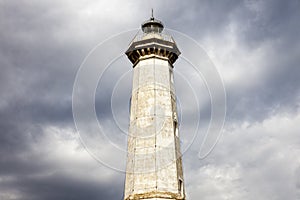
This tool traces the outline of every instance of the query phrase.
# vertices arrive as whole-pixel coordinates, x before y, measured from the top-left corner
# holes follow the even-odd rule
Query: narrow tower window
[[[170,81],[173,85],[174,82],[174,79],[172,70],[170,69],[169,68]]]
[[[180,178],[178,181],[178,190],[181,196],[183,196],[183,182]]]
[[[178,125],[177,121],[174,121],[174,126],[173,124],[174,128],[174,135],[178,137],[179,137],[178,132]]]

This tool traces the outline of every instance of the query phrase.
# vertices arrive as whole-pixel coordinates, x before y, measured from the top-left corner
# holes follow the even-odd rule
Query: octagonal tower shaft
[[[173,73],[173,65],[180,53],[172,37],[162,33],[163,27],[162,23],[152,17],[151,19],[142,24],[143,33],[135,37],[126,53],[129,59],[133,64],[133,85],[130,106],[130,122],[128,140],[128,147],[125,188],[124,197],[125,200],[134,199],[175,199],[185,199],[184,183],[180,147],[176,102]]]

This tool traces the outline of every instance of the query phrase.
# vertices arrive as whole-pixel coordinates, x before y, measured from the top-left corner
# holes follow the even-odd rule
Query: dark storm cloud
[[[2,8],[1,18],[6,20],[1,20],[1,27],[2,27],[0,44],[1,46],[1,69],[5,72],[1,74],[1,86],[5,92],[2,99],[3,104],[2,113],[16,117],[18,118],[14,120],[28,121],[32,120],[37,123],[43,121],[47,122],[56,120],[56,122],[72,119],[70,102],[71,102],[72,81],[74,80],[76,69],[81,58],[77,56],[80,52],[80,48],[74,44],[63,44],[55,38],[55,28],[60,29],[63,23],[64,18],[59,19],[59,16],[51,15],[52,10],[46,7],[50,5],[37,3],[32,3],[9,1]]]
[[[175,29],[185,33],[195,38],[199,38],[204,36],[208,34],[217,35],[226,28],[231,21],[231,16],[237,9],[241,9],[244,4],[240,1],[201,1],[194,0],[188,2],[190,3],[182,2],[164,1],[158,11],[163,13],[164,7],[170,7],[170,12],[165,13],[165,15],[168,28]]]
[[[27,200],[44,199],[42,200],[59,199],[72,199],[76,200],[83,199],[90,199],[94,200],[99,199],[121,199],[122,195],[122,184],[118,181],[115,182],[113,186],[109,184],[98,181],[93,180],[89,180],[84,177],[78,177],[70,176],[64,173],[52,173],[54,174],[43,176],[17,176],[16,179],[7,181],[4,183],[0,183],[2,189],[10,190],[13,188],[20,191],[21,199]],[[99,180],[102,178],[98,176]]]
[[[227,91],[228,101],[228,109],[229,119],[241,120],[260,121],[273,114],[278,111],[287,110],[291,111],[296,110],[299,99],[299,76],[300,72],[298,67],[300,43],[298,37],[300,30],[298,23],[300,15],[297,11],[300,7],[299,1],[290,1],[286,2],[278,1],[247,1],[240,3],[234,1],[216,5],[213,3],[199,3],[191,10],[192,14],[196,10],[201,13],[201,9],[208,7],[212,8],[213,12],[206,8],[206,20],[202,21],[201,14],[195,15],[194,26],[188,23],[182,24],[183,30],[186,31],[191,29],[193,33],[201,32],[196,37],[198,38],[215,37],[214,34],[224,35],[228,33],[228,28],[232,25],[236,26],[235,38],[238,42],[237,48],[246,49],[246,53],[252,54],[256,51],[263,56],[259,63],[250,60],[239,67],[251,72],[256,68],[260,73],[248,80],[246,72],[243,78],[239,78],[239,83],[235,82],[234,85],[230,85],[225,82],[225,87]],[[240,59],[239,55],[233,55],[232,63],[238,63]],[[242,54],[247,58],[248,54]],[[227,69],[221,69],[221,73]],[[215,21],[219,24],[211,23]],[[200,31],[203,29],[208,32]],[[219,10],[223,12],[215,12]],[[195,22],[197,18],[199,21]],[[215,26],[210,25],[215,24]]]
[[[299,107],[299,89],[298,85],[300,84],[299,78],[300,70],[297,64],[298,60],[296,55],[290,56],[286,61],[286,56],[281,54],[282,56],[277,59],[274,63],[271,61],[265,66],[261,66],[269,70],[265,72],[266,74],[263,80],[246,80],[250,82],[254,81],[258,86],[248,88],[241,91],[238,85],[227,89],[229,108],[228,113],[230,118],[239,119],[245,118],[246,120],[255,121],[260,121],[273,114],[285,110],[290,112],[294,111],[296,112]],[[271,59],[281,53],[280,52],[277,52],[265,58]],[[245,108],[252,107],[252,109],[245,113]],[[280,61],[282,57],[285,61]]]
[[[93,181],[84,174],[80,177],[75,178],[75,174],[79,174],[80,170],[67,174],[60,171],[68,166],[73,168],[72,164],[67,162],[63,164],[57,158],[56,154],[51,156],[57,147],[46,142],[44,146],[39,144],[50,134],[44,131],[49,126],[74,128],[71,107],[71,99],[73,83],[77,69],[82,61],[89,48],[88,39],[77,38],[67,31],[71,21],[68,10],[56,2],[39,2],[11,1],[1,4],[1,13],[0,54],[1,76],[0,125],[1,129],[0,150],[1,159],[0,168],[1,180],[0,199],[7,199],[15,198],[20,199],[103,199],[113,199],[122,197],[122,188],[124,178],[120,177],[112,182],[100,182],[104,176],[97,177],[99,181]],[[72,37],[66,37],[66,33]],[[79,40],[85,40],[84,44]]]
[[[220,39],[226,35],[231,26],[236,26],[234,36],[238,43],[237,48],[246,49],[246,53],[252,54],[255,50],[259,53],[259,49],[263,49],[260,54],[264,56],[260,63],[251,63],[251,59],[247,64],[239,67],[251,71],[258,67],[260,72],[259,77],[249,80],[245,77],[238,80],[241,82],[234,85],[228,85],[225,81],[225,87],[228,95],[228,107],[229,119],[241,120],[245,119],[253,121],[262,120],[274,112],[274,109],[286,109],[293,110],[298,99],[299,86],[299,79],[298,54],[300,46],[298,37],[300,30],[298,23],[300,16],[298,11],[300,6],[298,1],[290,1],[286,2],[278,1],[227,1],[217,2],[213,1],[207,2],[194,1],[188,4],[184,2],[180,2],[176,4],[169,2],[160,3],[162,7],[169,5],[170,12],[164,14],[164,19],[167,23],[167,28],[173,28],[198,39],[199,43],[207,37]],[[239,55],[233,55],[237,57],[231,61],[237,63],[240,61]],[[245,111],[249,106],[254,109]],[[221,69],[221,76],[223,71],[227,69]],[[244,84],[250,85],[244,88]],[[249,55],[244,54],[245,58]]]
[[[269,45],[268,51],[264,55],[264,61],[259,67],[264,69],[263,71],[263,75],[258,82],[258,87],[252,88],[246,92],[253,97],[252,105],[259,108],[253,112],[254,118],[262,116],[262,119],[267,114],[272,114],[272,109],[284,109],[295,110],[297,104],[299,92],[299,78],[300,70],[298,66],[300,45],[298,37],[300,30],[298,24],[297,26],[300,15],[297,11],[300,7],[299,1],[291,1],[287,2],[277,1],[273,2],[263,1],[258,4],[255,10],[255,18],[248,20],[247,25],[241,27],[239,34],[239,36],[248,48],[258,49],[265,44]],[[238,23],[240,23],[241,18],[237,18]],[[245,99],[251,99],[250,96]]]
[[[274,40],[274,43],[270,46],[268,52],[264,53],[264,61],[257,66],[254,65],[258,63],[251,63],[247,66],[241,66],[249,69],[251,72],[251,68],[260,68],[260,77],[249,79],[245,79],[240,83],[244,82],[250,86],[243,88],[238,85],[233,85],[227,89],[229,108],[229,114],[236,119],[241,118],[243,114],[247,119],[252,121],[261,120],[275,112],[286,110],[291,111],[296,111],[299,107],[299,89],[298,85],[300,84],[299,78],[300,70],[298,66],[298,53],[300,49],[300,42],[294,38],[287,38],[281,34],[278,38]],[[252,107],[247,114],[249,116],[245,116],[245,108]],[[293,30],[300,32],[298,27]],[[280,42],[276,42],[278,39]],[[230,109],[234,109],[231,112]]]
[[[249,10],[253,13],[253,17],[249,19],[237,18],[237,22],[242,24],[240,20],[245,20],[248,22],[241,27],[241,32],[239,33],[241,36],[249,46],[254,47],[260,43],[266,41],[275,40],[279,38],[286,39],[290,41],[295,40],[299,32],[299,28],[297,26],[299,15],[298,11],[300,7],[299,1],[293,0],[288,2],[278,1],[263,1],[255,3],[250,1],[246,5]],[[238,15],[240,16],[244,16],[239,10]]]

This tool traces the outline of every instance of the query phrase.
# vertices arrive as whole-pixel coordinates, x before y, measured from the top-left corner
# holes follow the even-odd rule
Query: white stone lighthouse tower
[[[184,183],[182,165],[178,127],[178,122],[173,74],[173,65],[180,53],[173,38],[169,35],[163,34],[163,24],[157,20],[153,16],[141,25],[142,29],[142,33],[137,35],[131,43],[126,53],[129,59],[133,64],[133,85],[130,106],[130,123],[128,139],[128,150],[124,199],[126,200],[135,199],[147,199],[156,200],[165,199],[172,200],[185,199]]]

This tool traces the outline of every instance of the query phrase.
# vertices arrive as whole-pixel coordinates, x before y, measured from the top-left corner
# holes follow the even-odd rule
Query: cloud
[[[53,198],[64,199],[80,199],[84,198],[99,199],[100,197],[115,198],[116,193],[121,196],[123,181],[124,178],[118,174],[111,173],[111,169],[104,168],[90,156],[81,145],[78,139],[76,139],[77,133],[73,130],[56,127],[44,127],[43,130],[39,130],[39,134],[44,134],[41,136],[35,136],[36,132],[26,132],[28,140],[26,142],[32,145],[25,150],[21,148],[22,152],[12,152],[7,157],[2,156],[1,163],[1,193],[5,199],[49,199]],[[115,189],[111,190],[108,188],[113,188],[115,185]]]
[[[191,171],[188,175],[186,181],[191,183],[187,188],[191,198],[196,198],[204,194],[207,199],[256,199],[259,195],[259,199],[264,199],[270,197],[274,199],[281,199],[284,197],[291,199],[296,199],[299,192],[297,188],[297,176],[294,175],[299,169],[300,161],[298,157],[299,152],[298,125],[300,117],[299,113],[296,115],[278,114],[267,119],[260,123],[251,124],[246,122],[243,124],[236,123],[226,127],[222,139],[211,156],[210,161],[204,161],[199,168],[194,168],[190,163],[185,171]],[[192,159],[191,162],[196,163]],[[197,178],[195,180],[195,173]]]
[[[6,1],[1,3],[0,22],[0,93],[0,199],[122,199],[124,183],[124,174],[103,166],[94,160],[85,150],[78,139],[72,115],[72,90],[77,71],[83,59],[93,47],[113,34],[139,27],[141,23],[150,16],[150,8],[154,7],[154,15],[165,23],[165,27],[181,31],[194,38],[206,51],[218,69],[223,79],[227,94],[227,116],[223,135],[213,153],[203,160],[197,160],[201,139],[207,128],[207,123],[210,118],[210,106],[209,95],[202,80],[188,67],[188,63],[180,59],[175,63],[177,95],[181,103],[182,113],[181,136],[184,147],[191,142],[191,132],[194,126],[195,104],[191,98],[192,92],[185,80],[190,81],[200,101],[201,119],[199,135],[184,155],[184,171],[187,194],[192,199],[300,199],[300,162],[298,158],[300,143],[298,135],[300,93],[299,88],[299,58],[300,46],[298,37],[300,29],[298,23],[300,18],[298,1],[228,1],[224,2],[198,1],[183,2],[179,1],[128,2],[114,1]],[[109,105],[111,97],[110,92],[120,76],[132,66],[124,56],[111,66],[111,70],[96,91],[96,107],[98,118],[103,124],[111,142],[125,148],[126,138],[120,134],[119,124],[123,131],[128,124],[128,100],[131,83],[126,83],[131,77],[127,76],[119,83],[113,101],[118,124],[113,119]],[[107,140],[99,141],[104,156],[110,164],[122,166],[121,160],[125,161],[125,155],[118,153]],[[107,53],[118,47],[114,45]]]

